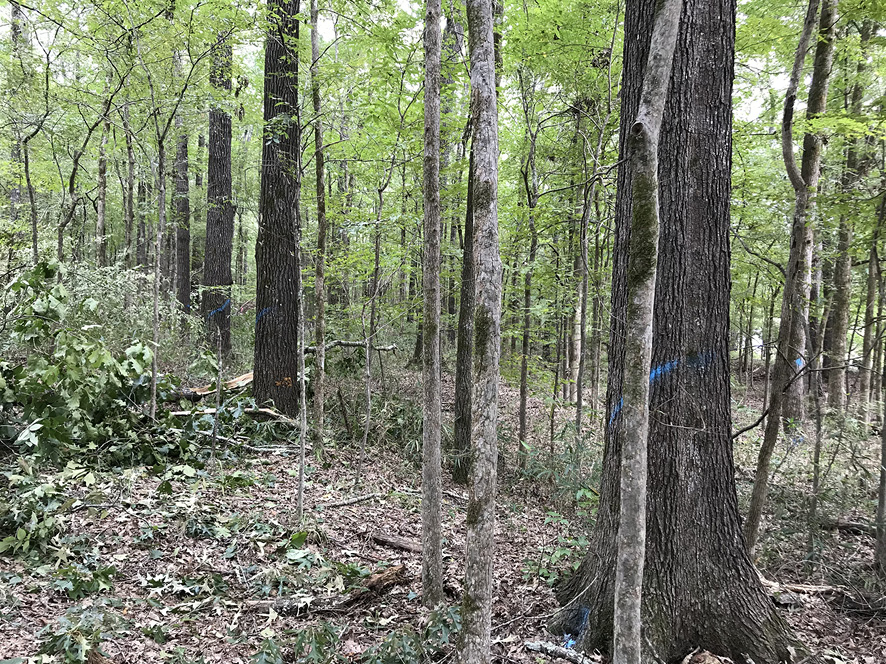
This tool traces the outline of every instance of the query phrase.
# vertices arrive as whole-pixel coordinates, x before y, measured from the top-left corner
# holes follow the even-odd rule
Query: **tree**
[[[758,536],[760,522],[768,488],[770,458],[778,438],[782,419],[796,418],[801,411],[798,401],[796,373],[806,360],[806,325],[808,317],[811,254],[813,241],[809,212],[818,184],[822,145],[822,136],[811,131],[805,134],[801,167],[797,167],[794,157],[792,131],[794,107],[798,84],[807,47],[815,22],[818,0],[810,0],[786,95],[782,124],[782,151],[785,164],[795,195],[790,254],[783,293],[782,310],[772,382],[769,392],[768,418],[757,462],[754,486],[744,528],[744,535],[749,552],[754,550]],[[813,119],[826,109],[828,85],[832,61],[837,0],[821,0],[820,38],[817,44],[807,107],[807,119]]]
[[[443,600],[441,452],[441,370],[440,347],[441,288],[440,283],[441,256],[440,153],[441,33],[440,24],[442,12],[441,0],[427,0],[424,33],[425,56],[424,141],[423,175],[424,179],[424,246],[422,267],[423,299],[422,337],[423,341],[423,393],[422,540],[422,574],[423,604],[431,609]]]
[[[315,260],[315,294],[316,300],[314,373],[312,382],[313,388],[314,445],[322,444],[325,421],[325,337],[326,319],[325,315],[326,301],[325,273],[327,233],[325,174],[325,164],[323,148],[323,128],[319,73],[319,61],[320,57],[319,44],[317,0],[311,0],[311,92],[314,115],[315,163],[317,207],[317,254]]]
[[[298,316],[296,287],[298,264],[296,253],[297,214],[300,192],[300,123],[298,99],[298,53],[300,0],[270,0],[268,6],[268,28],[265,45],[264,130],[260,203],[260,220],[256,245],[256,309],[253,394],[258,402],[272,401],[281,412],[293,416],[298,412],[297,321]]]
[[[209,113],[206,226],[204,265],[204,291],[201,301],[202,314],[207,323],[207,330],[210,340],[214,342],[216,333],[220,335],[222,352],[227,354],[231,348],[231,290],[232,282],[231,261],[233,249],[234,219],[235,212],[232,197],[232,127],[231,116],[224,110],[223,99],[214,101]],[[210,78],[213,88],[221,96],[231,91],[231,47],[220,34],[213,53]]]
[[[632,198],[629,252],[626,285],[625,360],[622,379],[621,444],[618,544],[614,598],[613,664],[640,664],[643,658],[641,615],[646,533],[647,449],[649,426],[649,388],[659,231],[658,153],[660,132],[683,0],[671,0],[661,5],[656,13],[636,118],[625,141]]]
[[[698,646],[744,663],[773,664],[790,658],[785,626],[762,587],[742,541],[732,459],[729,368],[729,223],[733,62],[735,5],[731,0],[689,1],[684,4],[658,153],[661,232],[654,307],[648,459],[647,537],[643,591],[644,642],[650,653],[665,661],[678,660]],[[623,162],[619,174],[614,258],[607,427],[598,518],[587,553],[576,573],[558,589],[557,597],[567,608],[551,623],[552,630],[574,634],[580,649],[612,651],[619,500],[619,473],[626,351],[625,339],[632,189]],[[657,1],[640,0],[628,4],[626,13],[620,149],[624,155],[628,132],[637,113]]]
[[[498,223],[498,126],[495,54],[493,35],[493,9],[491,0],[467,0],[467,12],[469,39],[473,135],[472,150],[473,161],[471,202],[473,215],[474,284],[475,294],[473,322],[474,332],[471,461],[468,506],[464,595],[462,605],[462,631],[457,654],[458,661],[467,664],[490,661],[494,535],[498,445],[498,394],[501,333],[501,304],[502,270],[499,252]]]

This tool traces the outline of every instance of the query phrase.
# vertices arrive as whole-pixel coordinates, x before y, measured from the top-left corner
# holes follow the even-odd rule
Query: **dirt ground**
[[[308,626],[332,625],[339,652],[351,661],[407,623],[421,629],[424,614],[420,602],[420,554],[413,550],[420,542],[419,471],[401,450],[383,444],[369,450],[359,486],[353,485],[358,454],[355,445],[327,449],[321,462],[309,458],[304,526],[297,522],[296,505],[298,457],[292,445],[278,444],[252,452],[230,465],[208,471],[183,469],[168,484],[144,468],[118,470],[71,482],[69,491],[79,499],[67,523],[68,542],[50,553],[47,564],[35,568],[10,557],[0,557],[0,660],[35,656],[43,628],[55,626],[68,609],[94,607],[116,617],[102,648],[109,659],[117,664],[149,662],[248,662],[265,639],[304,633]],[[549,583],[540,576],[561,573],[579,558],[575,550],[586,526],[551,503],[550,493],[505,473],[498,503],[495,566],[496,589],[493,622],[494,653],[497,662],[537,662],[541,656],[525,649],[526,640],[558,641],[545,632],[545,624],[557,608]],[[825,594],[796,595],[781,611],[802,642],[834,663],[872,664],[886,662],[886,620],[843,608]],[[449,603],[458,603],[463,572],[465,489],[445,481],[444,506],[446,587]],[[115,568],[107,588],[72,599],[57,571],[85,558]],[[837,531],[828,534],[823,565],[870,565],[873,558],[871,537]],[[772,547],[784,546],[781,559],[769,549],[769,557],[758,562],[767,578],[782,582],[824,581],[806,574],[789,539],[773,539]],[[357,601],[350,601],[376,574],[401,566],[394,585],[380,593],[368,591]],[[530,412],[539,444],[547,429],[548,406],[534,398]],[[741,493],[746,491],[752,439],[736,449]],[[502,421],[515,422],[516,392],[503,386]],[[350,504],[335,504],[374,494],[371,498]],[[779,526],[771,517],[766,527],[771,531]]]

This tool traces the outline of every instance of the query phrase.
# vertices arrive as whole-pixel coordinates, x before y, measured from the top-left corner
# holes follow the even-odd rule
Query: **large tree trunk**
[[[220,335],[222,352],[229,353],[231,349],[231,294],[232,279],[231,262],[233,247],[234,221],[235,211],[232,198],[232,124],[230,116],[221,104],[211,107],[209,115],[206,227],[203,279],[205,288],[201,301],[201,314],[207,322],[207,332],[213,347],[219,346],[216,335]],[[213,54],[210,79],[214,88],[224,95],[231,90],[231,46],[219,38]]]
[[[810,250],[813,239],[808,217],[812,197],[816,189],[820,172],[821,136],[809,133],[805,134],[801,169],[796,168],[791,135],[796,93],[806,49],[815,21],[817,0],[811,0],[796,56],[786,97],[782,128],[782,144],[785,163],[796,196],[792,227],[791,248],[783,295],[782,310],[769,404],[769,416],[757,462],[754,486],[744,530],[746,544],[750,552],[754,549],[768,489],[770,459],[778,438],[780,421],[798,420],[802,410],[796,386],[804,381],[795,379],[796,374],[806,361],[806,313],[808,305],[810,266]],[[819,34],[806,117],[813,118],[825,109],[828,83],[832,60],[836,0],[822,0]]]
[[[326,301],[325,270],[327,234],[325,175],[325,165],[323,147],[323,129],[318,62],[320,57],[319,44],[317,0],[311,0],[311,51],[312,55],[311,76],[311,87],[314,122],[315,165],[318,231],[317,236],[317,253],[315,261],[315,289],[316,307],[315,326],[314,330],[316,351],[314,361],[314,373],[312,378],[313,394],[313,432],[314,444],[319,448],[323,440],[325,416],[325,313]]]
[[[298,99],[298,53],[300,0],[269,0],[269,29],[265,44],[264,136],[262,152],[262,173],[259,209],[260,219],[256,244],[256,319],[253,393],[258,402],[272,401],[285,414],[295,416],[299,405],[297,385],[297,321],[296,272],[298,265],[296,254],[297,211],[300,193],[300,127]]]
[[[687,0],[684,6],[661,135],[659,157],[661,233],[654,314],[648,458],[647,540],[643,589],[644,638],[657,657],[670,663],[699,646],[742,663],[773,664],[790,659],[784,623],[763,589],[742,542],[732,456],[729,366],[729,226],[732,96],[735,3],[731,0]],[[631,189],[624,164],[620,167],[613,277],[607,434],[599,513],[589,549],[577,573],[558,589],[558,599],[569,606],[551,623],[554,630],[574,634],[581,649],[611,651],[618,523],[621,408],[626,349],[624,344]],[[621,141],[622,154],[630,125],[637,112],[656,0],[637,0],[627,5]]]
[[[473,128],[474,181],[472,195],[474,230],[474,391],[472,399],[471,464],[466,525],[464,594],[461,609],[462,629],[456,660],[461,664],[484,664],[490,662],[495,516],[498,445],[498,395],[501,334],[502,268],[499,253],[498,218],[498,129],[495,57],[493,39],[493,14],[491,0],[467,0]]]
[[[424,191],[423,313],[423,456],[422,479],[422,600],[425,607],[432,608],[443,601],[442,520],[441,449],[441,336],[440,329],[441,307],[440,277],[441,259],[440,147],[441,37],[440,23],[442,11],[441,0],[428,0],[426,6],[424,37],[425,54],[423,187]]]

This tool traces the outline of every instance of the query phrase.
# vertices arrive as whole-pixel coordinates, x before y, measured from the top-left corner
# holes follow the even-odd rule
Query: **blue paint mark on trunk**
[[[258,323],[261,318],[272,311],[275,307],[266,307],[263,309],[257,314],[256,319],[256,323]]]
[[[215,309],[208,314],[206,318],[210,318],[216,314],[224,311],[231,304],[231,300],[227,299],[223,304],[223,305]]]
[[[650,385],[660,378],[674,371],[679,367],[681,360],[676,359],[657,366],[651,369],[649,381]],[[688,367],[696,369],[701,369],[711,362],[713,358],[713,353],[709,351],[703,353],[695,354],[683,360]],[[609,419],[609,426],[611,427],[615,419],[620,412],[623,406],[623,398],[620,398],[616,405],[613,409]]]

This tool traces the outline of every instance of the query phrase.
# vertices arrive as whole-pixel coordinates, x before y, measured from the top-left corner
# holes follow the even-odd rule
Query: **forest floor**
[[[63,538],[39,566],[8,557],[0,558],[0,660],[33,657],[48,638],[73,638],[101,629],[105,655],[114,663],[274,662],[268,642],[312,641],[314,648],[339,657],[323,661],[366,661],[391,664],[432,631],[436,640],[446,640],[446,623],[428,626],[420,599],[420,475],[416,462],[391,442],[369,448],[359,487],[354,485],[358,446],[328,446],[320,460],[309,456],[304,525],[297,521],[298,456],[293,446],[282,443],[240,453],[207,470],[181,464],[159,477],[146,466],[89,473],[70,465],[63,473],[66,494],[73,499]],[[525,649],[526,640],[553,640],[544,626],[557,607],[549,582],[579,561],[587,523],[557,502],[542,484],[519,478],[510,467],[503,476],[499,500],[495,558],[494,653],[498,662],[536,662],[540,656]],[[802,534],[791,528],[791,468],[803,466],[798,452],[781,467],[773,490],[774,512],[766,525],[768,539],[758,564],[767,578],[781,582],[856,584],[870,576],[872,538],[837,530],[823,534],[820,562],[813,574],[804,568]],[[800,594],[782,612],[807,647],[829,657],[826,661],[862,664],[886,663],[886,621],[842,608],[825,594]],[[464,547],[465,490],[445,480],[444,525],[447,600],[454,605],[459,601]],[[741,494],[747,493],[754,438],[750,435],[737,450]],[[539,445],[546,429],[547,408],[541,399],[531,403]],[[513,421],[518,394],[504,385],[502,418]],[[856,462],[871,468],[859,445]],[[831,515],[860,520],[858,513]],[[372,495],[355,504],[336,504]],[[409,392],[409,379],[396,388]]]

